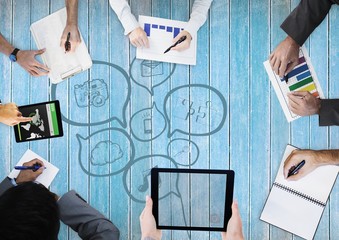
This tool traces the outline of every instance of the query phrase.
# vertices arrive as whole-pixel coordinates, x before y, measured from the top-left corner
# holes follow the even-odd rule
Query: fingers
[[[34,55],[39,55],[43,54],[46,50],[45,48],[43,49],[41,49],[33,51],[34,53]]]
[[[287,65],[287,69],[285,70],[285,74],[287,74],[293,70],[295,66],[299,65],[298,64],[298,60],[296,61],[291,62]]]
[[[28,117],[19,117],[16,119],[18,123],[28,122],[32,121],[32,118]]]

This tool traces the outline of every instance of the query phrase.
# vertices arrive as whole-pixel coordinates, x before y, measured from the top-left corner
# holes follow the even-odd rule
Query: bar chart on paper
[[[290,72],[286,76],[286,78],[282,79],[277,75],[273,71],[268,61],[264,62],[264,65],[274,88],[277,95],[280,103],[289,122],[294,120],[300,117],[289,110],[288,105],[288,100],[287,93],[295,91],[307,91],[317,98],[321,97],[322,99],[324,96],[322,90],[319,83],[318,79],[306,50],[303,46],[299,51],[299,56],[298,65]]]
[[[187,23],[185,22],[153,17],[145,16],[139,16],[139,23],[143,28],[146,33],[149,41],[149,48],[137,48],[136,58],[150,60],[166,62],[191,65],[196,65],[196,42],[197,37],[192,35],[192,40],[189,48],[183,51],[170,51],[165,54],[164,55],[164,51],[173,44],[173,39],[182,31],[183,31]]]

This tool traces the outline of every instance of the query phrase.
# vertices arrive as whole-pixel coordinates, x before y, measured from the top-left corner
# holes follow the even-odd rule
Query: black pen
[[[303,160],[298,164],[297,165],[297,166],[292,167],[289,171],[287,178],[291,176],[296,174],[304,165],[305,164],[305,160]]]
[[[171,48],[175,47],[177,45],[186,40],[186,36],[182,36],[180,39],[167,49],[166,50],[164,53],[164,54],[171,50]]]
[[[65,43],[65,51],[68,52],[69,51],[71,47],[71,43],[69,42],[70,38],[70,32],[68,32],[67,39]]]

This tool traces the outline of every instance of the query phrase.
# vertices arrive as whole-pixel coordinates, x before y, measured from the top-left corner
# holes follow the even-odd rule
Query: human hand
[[[67,24],[65,27],[61,37],[60,44],[60,48],[61,46],[64,50],[65,48],[65,44],[67,40],[68,33],[70,33],[70,37],[69,39],[70,45],[70,49],[66,52],[74,52],[79,44],[81,43],[81,39],[78,27],[76,24]]]
[[[311,172],[319,166],[320,166],[320,162],[319,161],[320,157],[317,153],[317,151],[311,150],[294,150],[288,157],[285,161],[284,163],[284,167],[283,172],[285,179],[293,181],[298,180],[305,176]],[[295,174],[287,178],[290,169],[294,166],[298,165],[298,164],[305,159],[305,163],[303,167]]]
[[[272,68],[277,75],[281,78],[282,78],[287,74],[297,65],[298,65],[299,59],[299,49],[300,47],[291,37],[287,36],[276,48],[270,55],[269,57],[269,61]]]
[[[321,100],[313,96],[313,95],[306,91],[295,91],[297,92],[292,92],[287,95],[289,99],[289,107],[292,112],[298,115],[303,116],[307,116],[315,114],[318,114],[320,109],[321,104]]]
[[[243,240],[244,238],[242,231],[242,223],[238,207],[238,203],[235,201],[233,201],[232,208],[232,215],[227,225],[227,232],[223,232],[221,233],[222,237],[222,240]]]
[[[17,63],[23,68],[31,75],[36,77],[41,76],[48,75],[50,69],[46,66],[37,61],[35,58],[36,55],[40,55],[44,53],[46,49],[41,49],[39,50],[20,50],[17,54]]]
[[[144,209],[141,214],[139,218],[140,220],[140,224],[142,235],[142,239],[149,237],[153,238],[155,240],[160,240],[162,236],[162,232],[156,228],[156,223],[154,217],[152,213],[153,202],[151,198],[148,196],[146,196],[146,204]]]
[[[34,159],[30,161],[23,164],[23,166],[33,166],[34,164],[38,164],[42,166],[37,170],[35,172],[32,170],[21,170],[19,174],[16,179],[16,183],[19,183],[17,184],[24,182],[35,181],[38,176],[43,172],[44,168],[43,162],[40,160],[38,159]]]
[[[129,33],[129,38],[132,45],[138,48],[140,47],[144,47],[149,48],[149,41],[145,32],[140,26]]]
[[[20,113],[17,106],[15,103],[8,103],[3,105],[1,103],[0,106],[0,122],[1,122],[7,125],[12,126],[16,125],[19,123],[24,122],[28,122],[32,120],[32,118],[26,117],[22,117],[21,111]]]
[[[190,42],[191,44],[192,37],[190,33],[184,30],[183,30],[173,39],[173,43],[177,42],[181,37],[186,36],[186,39],[182,42],[180,43],[176,46],[170,49],[173,50],[182,51],[188,49],[190,46]]]

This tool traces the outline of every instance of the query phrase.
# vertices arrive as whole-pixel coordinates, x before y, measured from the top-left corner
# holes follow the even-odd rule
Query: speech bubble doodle
[[[133,114],[130,121],[130,126],[132,134],[136,139],[142,142],[145,142],[153,140],[160,136],[164,132],[166,128],[167,123],[163,114],[159,110],[156,105],[156,103],[153,103],[152,107],[143,109]]]
[[[165,96],[163,108],[166,119],[169,123],[168,134],[168,138],[172,137],[175,132],[178,132],[186,135],[197,136],[209,136],[219,131],[224,125],[226,118],[226,101],[222,94],[216,89],[207,85],[199,84],[192,84],[190,85],[185,85],[174,88]],[[181,129],[185,126],[187,126],[190,124],[189,132],[185,129]],[[201,94],[201,92],[205,92],[209,90],[208,94]],[[169,116],[173,117],[171,122]]]
[[[81,169],[87,174],[91,176],[101,177],[110,176],[117,174],[125,170],[127,166],[129,161],[134,159],[135,153],[135,149],[132,140],[126,131],[118,128],[108,128],[97,131],[86,137],[81,136],[80,134],[75,134],[79,144],[79,151],[78,156]],[[88,156],[87,152],[82,150],[86,146],[93,146],[90,155]]]
[[[199,149],[197,145],[197,144],[190,140],[182,138],[177,138],[179,139],[174,139],[169,142],[167,148],[167,152],[168,156],[171,156],[174,161],[179,165],[184,166],[190,166],[194,165],[197,161],[199,157]],[[191,163],[187,164],[189,158],[191,159]]]
[[[166,81],[171,77],[175,70],[176,64],[167,63],[148,60],[141,60],[134,58],[130,65],[129,73],[132,80],[138,85],[144,88],[152,95],[154,95],[154,88],[160,85]]]
[[[124,128],[128,127],[125,114],[127,106],[130,100],[131,92],[131,82],[126,71],[117,65],[103,61],[93,60],[92,68],[88,71],[80,73],[66,81],[56,84],[51,84],[51,99],[58,99],[58,96],[67,94],[60,89],[67,89],[68,83],[70,86],[70,90],[71,94],[67,106],[71,106],[78,113],[73,116],[69,113],[68,117],[62,110],[62,120],[72,125],[79,126],[91,126],[104,124],[115,120]],[[88,115],[95,116],[95,121],[91,122],[86,118],[82,118],[85,120],[80,120],[79,116],[90,116]],[[102,112],[110,113],[109,117]],[[67,111],[68,107],[63,110]]]
[[[98,143],[97,144],[91,151],[91,156],[90,160],[93,165],[100,165],[100,166],[104,165],[108,163],[112,163],[118,160],[123,157],[123,152],[121,149],[120,145],[109,140],[105,140],[107,141],[102,141]]]
[[[177,168],[177,164],[173,159],[165,155],[155,154],[153,155],[146,155],[129,162],[124,171],[123,176],[124,181],[123,184],[126,192],[132,200],[136,202],[145,203],[145,192],[150,191],[150,170],[154,167],[163,168],[167,168],[171,167],[173,168]],[[171,194],[173,194],[180,197],[180,193],[177,184],[172,184],[170,189],[165,194],[159,195],[159,199],[163,199]],[[164,187],[166,186],[166,182],[164,180],[159,180]],[[132,183],[128,177],[131,173],[133,177]],[[173,181],[178,182],[178,177]]]

